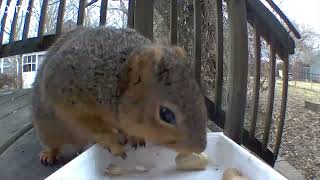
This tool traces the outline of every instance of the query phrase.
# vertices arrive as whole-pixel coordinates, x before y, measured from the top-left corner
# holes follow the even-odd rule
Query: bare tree
[[[306,64],[308,64],[312,57],[320,53],[320,43],[319,45],[320,38],[320,34],[319,34],[309,27],[305,26],[299,26],[301,37],[301,39],[297,39],[296,41],[296,45],[295,54],[291,56],[292,62],[296,62],[298,61],[303,62]]]

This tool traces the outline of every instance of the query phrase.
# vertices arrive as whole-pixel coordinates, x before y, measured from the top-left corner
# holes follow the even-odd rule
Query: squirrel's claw
[[[107,149],[110,154],[111,152],[110,148],[104,148]]]
[[[140,146],[143,147],[141,146],[145,147],[146,145],[146,144],[144,140],[140,140],[139,142],[139,146]]]
[[[119,141],[119,144],[124,146],[125,145],[128,143],[128,139],[127,138],[123,138],[125,139]]]
[[[126,153],[124,151],[123,147],[119,144],[114,144],[110,146],[109,147],[105,145],[103,145],[104,148],[108,150],[111,154],[115,156],[119,156],[123,159],[125,160],[127,157]]]
[[[127,156],[125,152],[124,152],[119,155],[123,160],[125,160],[127,159]]]
[[[57,159],[50,160],[46,159],[40,159],[42,165],[47,166],[52,166],[56,164],[57,160]]]
[[[134,149],[135,150],[136,150],[138,146],[137,144],[133,144],[131,145]]]
[[[48,166],[48,162],[45,160],[40,158],[41,164],[45,166]]]
[[[137,138],[133,137],[132,136],[130,140],[131,144],[131,148],[132,146],[135,150],[139,147],[145,147],[146,144],[144,140],[142,139]]]
[[[51,166],[55,165],[58,160],[57,156],[57,152],[53,151],[42,151],[40,155],[40,161],[42,165],[47,166]]]
[[[79,149],[76,153],[77,157],[78,156],[86,150],[84,149],[83,147]]]

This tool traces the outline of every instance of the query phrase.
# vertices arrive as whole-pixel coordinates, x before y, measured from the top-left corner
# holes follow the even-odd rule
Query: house
[[[3,74],[12,75],[12,76],[17,74],[18,73],[18,69],[17,65],[18,63],[18,59],[15,57],[8,57],[4,58],[1,58],[0,61],[0,73]]]
[[[24,89],[33,87],[32,86],[33,82],[34,82],[37,71],[41,65],[45,57],[46,51],[42,51],[44,52],[36,52],[25,54],[9,57],[4,58],[0,58],[0,73],[2,74],[6,74],[14,77],[18,77],[19,73],[22,72],[22,76],[18,78],[14,78],[17,79],[21,78],[22,83],[21,81],[22,87]],[[67,32],[77,27],[77,24],[71,20],[67,20],[67,21],[63,23],[63,27],[62,32]],[[53,34],[55,33],[55,29],[53,29],[46,34]],[[19,61],[22,56],[22,61],[20,66]],[[22,69],[19,68],[22,67]]]
[[[38,70],[42,64],[43,61],[45,57],[46,52],[44,51],[42,52],[37,52],[33,53],[25,54],[22,55],[22,88],[31,88],[36,76]]]
[[[315,56],[311,59],[310,64],[310,79],[315,82],[320,82],[320,54],[319,54]]]
[[[22,85],[22,89],[31,88],[35,78],[37,71],[41,65],[45,57],[46,51],[42,51],[44,52],[37,52],[25,54],[18,56],[9,57],[0,59],[0,70],[1,74],[5,74],[16,77],[20,74],[18,73],[21,72]],[[21,66],[20,64],[19,66],[19,61],[22,56]]]

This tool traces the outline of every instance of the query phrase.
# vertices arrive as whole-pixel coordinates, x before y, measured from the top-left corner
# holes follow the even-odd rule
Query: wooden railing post
[[[193,1],[194,7],[194,42],[193,46],[194,64],[194,68],[195,78],[196,80],[199,84],[201,87],[201,3],[199,0],[195,0]]]
[[[16,38],[17,33],[16,35],[16,29],[18,18],[18,16],[21,6],[23,0],[17,0],[16,5],[16,6],[13,18],[11,25],[10,35],[9,42],[10,43],[11,43],[15,41],[17,37]]]
[[[251,114],[251,122],[249,134],[250,140],[251,140],[254,138],[255,134],[257,118],[257,116],[259,108],[260,80],[261,62],[261,47],[260,32],[258,24],[258,20],[256,18],[255,23],[255,40],[254,44],[255,48],[255,71],[253,95],[253,108]]]
[[[65,9],[66,0],[60,0],[58,14],[56,28],[56,34],[59,35],[62,33],[63,25],[63,20]]]
[[[44,34],[45,28],[45,24],[47,16],[47,10],[48,4],[48,0],[43,0],[42,6],[41,9],[40,19],[38,32],[38,36],[41,40]]]
[[[177,43],[177,28],[178,24],[176,23],[178,23],[177,18],[178,20],[177,12],[178,8],[177,7],[177,0],[171,0],[170,9],[170,37],[171,43],[172,45],[176,45]]]
[[[5,13],[3,15],[1,22],[0,38],[0,45],[2,45],[4,32],[5,32],[5,27],[6,21],[8,14],[8,12],[7,14],[11,1],[12,0],[7,0],[6,6],[5,9]]]
[[[223,31],[223,17],[222,0],[216,0],[216,20],[217,18],[216,25],[216,66],[215,85],[215,114],[217,117],[220,113],[221,109],[222,98],[223,80]]]
[[[0,0],[0,9],[3,1],[3,0]]]
[[[153,24],[154,4],[154,0],[136,0],[135,8],[134,23],[134,28],[139,32],[151,40],[153,40]]]
[[[87,0],[79,0],[79,7],[78,12],[77,25],[79,26],[83,26],[85,15],[85,6],[87,2]]]
[[[286,51],[286,55],[283,60],[283,74],[284,74],[282,83],[282,91],[281,106],[279,120],[278,127],[277,125],[276,141],[274,149],[274,158],[276,159],[278,155],[280,147],[282,136],[284,126],[284,122],[285,118],[287,104],[288,88],[288,79],[289,61],[288,54]]]
[[[100,16],[99,25],[100,26],[104,26],[106,25],[107,15],[108,0],[101,0]]]
[[[268,100],[266,116],[264,130],[262,141],[262,147],[265,152],[266,152],[268,143],[270,131],[272,120],[273,109],[274,101],[275,83],[275,79],[276,53],[273,42],[270,45],[270,52],[269,71],[269,79],[268,92],[269,92],[268,96]]]
[[[34,0],[29,0],[28,6],[25,19],[23,31],[22,38],[22,40],[24,40],[28,38],[29,29],[30,25],[30,23],[32,12]]]
[[[134,28],[134,20],[135,4],[135,0],[129,0],[128,11],[128,15],[127,26],[130,28]]]
[[[241,139],[242,135],[244,119],[246,99],[247,82],[248,64],[248,42],[247,25],[247,21],[246,0],[228,0],[227,3],[228,10],[228,14],[230,19],[231,53],[230,66],[228,70],[227,98],[226,119],[224,133],[236,142],[241,144]]]

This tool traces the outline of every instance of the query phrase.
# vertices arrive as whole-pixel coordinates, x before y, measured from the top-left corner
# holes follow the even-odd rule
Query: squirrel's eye
[[[163,106],[160,106],[160,110],[159,113],[161,120],[162,120],[167,123],[169,124],[176,125],[176,121],[174,113],[167,107]]]

